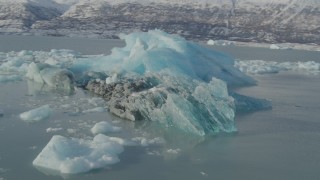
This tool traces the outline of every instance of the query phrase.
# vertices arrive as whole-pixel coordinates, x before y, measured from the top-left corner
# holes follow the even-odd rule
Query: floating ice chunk
[[[238,112],[250,112],[260,110],[272,109],[272,105],[271,101],[264,99],[260,99],[246,96],[231,92],[230,95],[234,98],[235,102],[236,110]]]
[[[51,114],[52,111],[49,105],[45,105],[40,107],[39,107],[23,113],[19,115],[21,116],[20,117],[23,121],[31,123],[36,122],[47,119]]]
[[[95,108],[94,108],[83,111],[83,113],[88,113],[101,112],[105,112],[105,108],[103,107],[97,107]]]
[[[182,150],[178,148],[176,149],[169,149],[168,148],[167,153],[174,154],[179,154],[181,151]]]
[[[281,48],[279,46],[275,44],[271,44],[270,47],[270,49],[274,49],[277,50]]]
[[[136,137],[132,138],[133,139],[131,140],[135,142],[142,146],[147,147],[145,146],[156,145],[160,145],[164,143],[165,141],[165,140],[159,137],[151,139],[148,139],[144,137]]]
[[[122,128],[120,127],[114,126],[109,123],[105,121],[101,121],[103,122],[96,123],[94,126],[91,130],[92,133],[95,134],[105,134],[111,132],[117,132],[121,131]]]
[[[49,142],[40,153],[33,162],[33,165],[37,167],[55,170],[61,173],[69,174],[73,174],[87,172],[93,169],[97,169],[105,167],[105,166],[117,163],[120,161],[118,155],[124,151],[123,145],[122,145],[116,141],[109,138],[101,134],[95,136],[93,140],[87,140],[72,138],[71,139],[61,136],[57,135],[53,136]]]
[[[210,40],[207,41],[207,45],[211,45],[211,46],[215,45],[215,41],[210,39]]]
[[[135,142],[121,138],[117,137],[114,137],[106,136],[102,134],[99,134],[95,136],[94,139],[95,142],[112,142],[125,146],[136,146],[137,144]]]
[[[28,73],[27,71],[26,77],[39,83],[47,84],[48,85],[52,87],[63,89],[73,89],[74,87],[74,76],[72,72],[68,70],[59,68],[53,67],[48,64],[36,64],[32,62],[29,66],[28,69]]]
[[[47,128],[46,131],[48,133],[57,132],[63,130],[63,128]]]
[[[78,131],[76,129],[68,128],[67,131],[69,134],[74,134]]]

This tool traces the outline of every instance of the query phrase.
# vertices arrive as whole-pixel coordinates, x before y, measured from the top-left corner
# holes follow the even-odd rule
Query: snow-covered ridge
[[[50,0],[46,1],[34,0],[19,0],[15,1],[1,0],[0,13],[0,33],[11,34],[34,34],[60,36],[70,36],[93,37],[116,38],[119,32],[128,33],[138,30],[146,31],[157,28],[167,32],[179,34],[190,39],[202,40],[215,39],[224,39],[236,41],[255,42],[282,43],[288,42],[295,43],[313,43],[320,44],[320,39],[318,35],[320,2],[316,0],[305,0],[301,1],[295,0],[268,1],[246,0],[169,0],[70,0],[66,1],[58,0]],[[8,5],[8,2],[20,3],[19,5]]]

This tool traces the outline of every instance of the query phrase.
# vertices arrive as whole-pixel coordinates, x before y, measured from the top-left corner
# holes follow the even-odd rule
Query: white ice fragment
[[[69,134],[74,134],[78,131],[76,129],[68,128],[67,131]]]
[[[155,145],[159,145],[164,143],[166,141],[162,138],[158,137],[152,139],[148,139],[144,137],[135,137],[131,139],[133,140],[131,141],[133,141],[141,145],[142,146],[147,147],[145,146]]]
[[[271,44],[270,47],[270,49],[274,49],[277,50],[281,48],[279,46],[275,44]]]
[[[179,154],[181,151],[182,150],[178,148],[176,149],[169,149],[168,148],[167,153],[174,154]]]
[[[134,141],[128,140],[122,138],[116,137],[112,137],[101,134],[99,134],[94,137],[94,141],[99,142],[103,142],[107,141],[108,142],[112,142],[125,146],[135,146],[137,145]]]
[[[83,113],[88,113],[101,112],[105,112],[105,108],[103,107],[95,107],[97,108],[87,109],[89,110],[84,110]]]
[[[20,118],[24,121],[30,123],[36,122],[47,119],[51,115],[52,111],[49,105],[43,105],[43,106],[36,108],[26,112],[20,114]]]
[[[61,89],[73,89],[74,87],[74,76],[72,72],[68,70],[54,67],[48,64],[37,64],[33,62],[29,64],[29,65],[26,77],[36,82],[49,85],[49,86]]]
[[[91,130],[92,133],[95,134],[105,134],[111,132],[117,132],[121,131],[122,128],[120,127],[114,126],[109,123],[105,121],[101,121],[103,122],[96,123],[94,126]]]
[[[73,174],[87,172],[93,169],[97,169],[105,167],[105,166],[117,163],[120,161],[118,155],[123,152],[124,148],[121,144],[107,138],[106,139],[104,135],[100,134],[93,138],[93,140],[88,140],[72,138],[68,138],[61,136],[57,135],[53,136],[49,142],[40,153],[33,162],[34,166],[42,168],[51,169],[59,172],[65,174]]]
[[[211,45],[211,46],[215,45],[215,41],[211,39],[207,41],[207,45]]]
[[[63,128],[50,128],[52,127],[46,129],[47,134],[48,133],[57,132],[63,130]]]
[[[208,175],[208,174],[202,171],[199,173],[203,176],[207,177]]]

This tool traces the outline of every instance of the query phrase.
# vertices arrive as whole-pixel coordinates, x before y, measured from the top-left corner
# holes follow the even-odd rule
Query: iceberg
[[[50,117],[52,111],[49,105],[46,105],[39,107],[26,112],[20,114],[20,119],[26,122],[31,123],[41,121],[46,119]]]
[[[96,123],[94,126],[91,130],[92,133],[95,134],[105,134],[111,132],[117,132],[121,131],[122,128],[120,127],[114,126],[109,123],[105,121],[101,121],[103,122]]]
[[[120,162],[118,155],[124,151],[124,145],[131,145],[126,141],[120,138],[115,138],[109,137],[101,134],[97,134],[92,140],[88,140],[73,138],[68,138],[58,135],[53,136],[46,146],[43,149],[33,162],[33,165],[37,167],[56,171],[63,174],[71,174],[82,173],[90,171],[90,170],[102,168],[108,165],[110,165]]]
[[[120,117],[134,121],[141,120],[155,121],[166,127],[175,127],[188,133],[196,134],[202,136],[219,132],[232,132],[236,130],[234,124],[235,108],[234,99],[228,95],[228,90],[227,86],[238,86],[251,85],[256,84],[254,80],[234,67],[234,60],[223,54],[201,46],[174,35],[170,35],[158,30],[146,32],[139,32],[120,36],[126,43],[125,47],[112,49],[111,55],[79,59],[69,69],[76,74],[83,73],[86,81],[80,81],[79,86],[83,87],[101,96],[107,100],[110,112]],[[104,81],[97,77],[103,77],[103,74],[107,75]],[[100,75],[92,72],[100,72]]]

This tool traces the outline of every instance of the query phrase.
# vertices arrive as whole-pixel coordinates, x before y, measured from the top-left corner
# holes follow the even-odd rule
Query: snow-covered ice
[[[277,50],[281,48],[279,46],[275,44],[271,44],[270,47],[270,49],[276,49]]]
[[[52,111],[49,105],[44,105],[42,106],[20,114],[20,118],[24,121],[29,123],[41,121],[47,119],[51,115]]]
[[[84,109],[83,113],[89,113],[100,112],[104,112],[107,110],[103,107],[96,107],[91,109],[85,110]]]
[[[152,145],[159,145],[165,143],[165,140],[162,138],[158,137],[150,139],[143,137],[135,137],[131,139],[133,141],[144,147],[146,147]]]
[[[215,45],[215,41],[210,39],[210,40],[207,41],[207,45]]]
[[[37,64],[33,62],[29,65],[28,70],[26,76],[30,79],[35,81],[36,82],[46,84],[52,87],[63,89],[73,89],[74,87],[74,76],[72,72],[66,69],[62,69],[50,66],[51,65],[45,64]]]
[[[121,131],[122,128],[117,126],[114,126],[109,123],[105,121],[104,121],[97,123],[92,127],[91,132],[94,134],[105,134],[111,132],[117,132]]]
[[[312,61],[302,62],[277,62],[273,61],[255,60],[243,60],[239,61],[236,61],[235,64],[236,69],[237,67],[241,71],[248,74],[262,74],[273,73],[277,73],[281,71],[289,71],[304,72],[312,74],[318,74],[320,71],[320,63]]]
[[[50,128],[52,127],[46,129],[47,134],[48,133],[52,133],[57,132],[63,130],[63,128]]]
[[[101,134],[99,134],[92,139],[94,140],[88,140],[72,138],[68,138],[61,136],[57,135],[53,136],[49,142],[40,153],[33,162],[33,165],[37,167],[49,169],[57,171],[61,173],[71,174],[87,172],[93,169],[97,169],[105,167],[105,166],[117,163],[120,161],[118,155],[123,152],[125,143],[121,143],[117,140],[111,139],[111,138]]]

